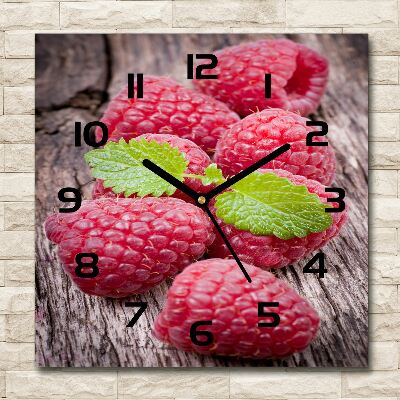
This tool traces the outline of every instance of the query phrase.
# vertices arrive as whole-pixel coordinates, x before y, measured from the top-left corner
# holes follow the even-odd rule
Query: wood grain
[[[171,75],[186,85],[186,54],[206,52],[228,45],[273,35],[169,35],[38,35],[36,46],[36,245],[37,258],[36,277],[36,358],[38,366],[69,367],[108,366],[112,367],[241,366],[367,367],[368,337],[368,147],[367,130],[368,118],[367,35],[285,35],[292,39],[309,45],[327,56],[330,62],[330,79],[328,89],[318,113],[312,118],[325,120],[329,126],[329,138],[338,159],[336,185],[346,190],[349,218],[339,237],[324,247],[328,272],[322,280],[314,274],[303,274],[302,268],[307,260],[274,273],[289,283],[315,306],[322,319],[318,337],[306,351],[282,361],[252,361],[202,356],[182,352],[161,344],[150,334],[153,320],[162,308],[170,281],[144,295],[120,300],[103,299],[84,295],[73,286],[58,263],[54,247],[44,237],[42,226],[45,217],[58,208],[57,191],[64,186],[79,187],[86,198],[90,198],[91,176],[82,156],[89,148],[74,146],[74,121],[88,122],[99,118],[108,101],[126,81],[127,72]],[[133,328],[125,328],[135,310],[124,307],[124,301],[140,301],[149,302],[148,309]]]

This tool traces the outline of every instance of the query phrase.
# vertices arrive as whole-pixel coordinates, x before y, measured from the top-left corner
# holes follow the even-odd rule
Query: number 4
[[[128,307],[139,307],[139,309],[132,319],[130,321],[127,326],[128,327],[133,327],[140,317],[143,314],[147,307],[147,302],[125,302],[125,306]]]
[[[326,268],[325,267],[325,256],[323,252],[320,252],[311,258],[311,260],[304,266],[303,271],[305,273],[318,273],[319,278],[324,278],[324,274],[328,272]],[[318,268],[312,268],[312,267],[317,261],[318,263]]]

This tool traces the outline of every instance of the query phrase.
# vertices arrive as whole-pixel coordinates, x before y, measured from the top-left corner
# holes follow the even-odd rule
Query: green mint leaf
[[[295,185],[288,179],[280,177],[272,173],[264,173],[254,172],[232,186],[233,191],[228,191],[217,196],[215,205],[217,216],[222,219],[225,223],[232,224],[240,230],[246,230],[256,235],[273,235],[285,240],[295,237],[304,237],[313,232],[322,232],[332,224],[332,217],[324,211],[326,206],[316,194],[309,193],[306,187]]]
[[[95,178],[102,179],[105,187],[111,188],[116,194],[123,193],[127,197],[134,193],[141,197],[148,195],[152,195],[158,197],[163,194],[172,195],[176,190],[176,188],[142,165],[143,159],[149,159],[163,169],[181,181],[184,179],[183,174],[187,167],[188,162],[181,152],[167,143],[159,143],[155,141],[138,140],[132,139],[128,143],[121,139],[118,143],[114,142],[110,142],[105,145],[103,149],[95,149],[85,154],[85,160],[92,168],[92,173]]]
[[[213,163],[206,167],[205,172],[204,170],[205,176],[201,178],[203,185],[209,185],[215,183],[215,184],[219,184],[225,181],[225,179],[223,175],[221,170],[218,168],[217,164]]]
[[[205,175],[204,176],[195,174],[184,174],[184,178],[185,177],[201,180],[202,184],[206,186],[212,184],[212,183],[219,184],[225,181],[225,179],[223,175],[221,170],[218,168],[217,164],[213,163],[206,167],[204,171]]]

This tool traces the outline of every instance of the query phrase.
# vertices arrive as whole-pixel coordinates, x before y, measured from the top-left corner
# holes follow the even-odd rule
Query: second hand
[[[239,258],[238,257],[232,247],[225,235],[222,229],[215,218],[211,211],[207,206],[203,206],[202,208],[204,209],[212,221],[219,233],[223,240],[225,244],[229,250],[240,268],[244,275],[247,281],[250,283],[252,282],[250,277]]]

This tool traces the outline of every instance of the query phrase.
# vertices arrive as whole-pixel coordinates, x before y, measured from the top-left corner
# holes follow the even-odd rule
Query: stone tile
[[[19,202],[15,203],[11,202],[9,203],[5,203],[4,207],[5,209],[5,230],[11,231],[18,230],[34,230],[34,203],[28,202]]]
[[[0,396],[2,397],[6,397],[6,383],[5,372],[0,372]]]
[[[399,336],[400,326],[400,313],[387,313],[385,314],[371,314],[369,320],[369,326],[370,340],[375,341],[394,341],[398,340]]]
[[[397,285],[370,285],[369,290],[369,313],[391,313],[400,312],[400,309],[398,301]]]
[[[398,253],[398,249],[397,228],[374,228],[371,232],[370,239],[369,237],[370,251],[372,252],[395,255]]]
[[[4,203],[0,203],[0,231],[4,230],[4,226],[5,218],[4,213],[5,215],[4,208]]]
[[[8,115],[4,116],[0,116],[0,143],[34,143],[34,116],[28,115]]]
[[[340,397],[340,372],[333,371],[328,374],[320,371],[312,372],[310,371],[304,372],[297,370],[283,371],[282,370],[260,369],[232,369],[230,376],[230,396],[240,398],[268,399],[269,400],[279,399],[318,398],[336,398]],[[283,382],[290,382],[290,384],[283,384]]]
[[[28,59],[3,59],[3,82],[4,86],[28,86],[28,84],[31,88],[34,83],[34,60]],[[28,89],[28,91],[32,89]]]
[[[35,38],[35,33],[31,31],[6,31],[5,34],[5,54],[7,58],[34,58]]]
[[[62,399],[107,399],[114,400],[117,396],[117,372],[104,370],[102,371],[91,372],[87,370],[83,373],[82,371],[65,371],[38,370],[34,371],[15,371],[7,372],[6,382],[7,392],[7,397],[23,399],[31,399],[33,395],[38,398],[48,398],[53,400]]]
[[[0,314],[0,342],[6,341],[6,315],[2,314]]]
[[[5,172],[34,172],[35,168],[35,144],[5,144],[5,157],[4,166]]]
[[[370,145],[370,168],[376,169],[380,168],[387,169],[396,169],[400,168],[400,142],[371,142]]]
[[[370,269],[370,283],[377,284],[400,284],[400,256],[394,256],[378,254],[370,254],[370,261],[369,265]]]
[[[0,287],[0,314],[21,314],[34,311],[34,289],[31,287],[26,288],[24,287]]]
[[[397,56],[371,56],[369,60],[370,68],[369,76],[369,80],[370,84],[398,84],[398,68],[399,68]]]
[[[382,227],[400,227],[400,198],[377,198],[371,195],[370,200],[370,221],[373,226]]]
[[[370,342],[369,357],[369,368],[373,370],[396,370],[398,367],[399,360],[398,343],[396,342]]]
[[[1,287],[5,286],[5,260],[0,260],[0,287]]]
[[[348,372],[342,372],[342,397],[354,397],[369,398],[374,396],[379,397],[390,397],[388,396],[396,397],[400,390],[400,370],[395,371],[380,371]]]
[[[4,46],[5,36],[5,32],[0,32],[0,58],[4,58]]]
[[[212,397],[229,398],[229,371],[220,369],[201,369],[194,370],[180,369],[178,374],[173,370],[151,369],[137,370],[120,370],[118,378],[118,392],[120,397],[124,399],[128,398],[131,399],[135,398],[139,399],[148,398],[171,398],[191,397],[195,398],[208,397],[212,394]]]
[[[400,85],[370,85],[370,111],[387,112],[400,112]]]
[[[35,1],[31,3],[4,3],[2,7],[3,17],[3,25],[2,29],[9,30],[25,30],[32,29],[36,30],[43,29],[59,29],[59,4],[57,3]]]
[[[398,141],[399,139],[399,120],[400,122],[399,114],[395,113],[370,113],[369,118],[370,123],[369,132],[369,141],[385,141],[383,142]]]
[[[34,86],[23,86],[19,87],[4,87],[4,114],[12,114],[16,115],[27,114],[34,114]]]
[[[0,176],[0,201],[33,201],[34,197],[34,173],[2,173]],[[0,248],[0,254],[2,253]]]
[[[360,0],[356,1],[336,0],[325,1],[322,7],[320,0],[286,0],[286,12],[287,26],[314,26],[318,27],[329,26],[353,27],[358,26],[369,27],[367,26],[396,27],[398,22],[397,7],[397,2],[394,0],[381,0],[377,8],[375,0]],[[375,12],[370,12],[372,8]]]
[[[4,172],[4,160],[5,156],[4,151],[4,144],[0,144],[0,172]]]
[[[18,371],[34,369],[34,358],[35,352],[34,347],[34,343],[10,343],[0,342],[0,370],[5,371],[18,370]]]
[[[264,25],[273,26],[284,26],[285,22],[285,4],[283,0],[254,0],[250,2],[241,0],[227,0],[218,2],[211,0],[194,1],[180,0],[174,1],[174,16],[173,27],[189,27],[194,28],[216,26],[230,27],[249,26],[260,26]]]
[[[172,2],[168,1],[133,1],[119,2],[98,1],[94,2],[61,2],[60,6],[61,28],[77,29],[110,28],[116,29],[119,28],[160,28],[167,27],[172,25]],[[90,18],[86,17],[90,14]]]
[[[4,315],[5,319],[5,333],[6,341],[12,343],[33,343],[35,339],[34,317],[34,313],[30,312],[29,314],[12,314]]]
[[[2,245],[0,248],[0,258],[5,259],[32,259],[34,256],[34,231],[0,231],[0,242]]]
[[[369,175],[369,194],[378,197],[396,197],[398,193],[398,172],[395,170],[370,170]]]
[[[27,287],[34,286],[34,274],[35,264],[34,260],[3,260],[4,266],[5,286],[10,287]]]

